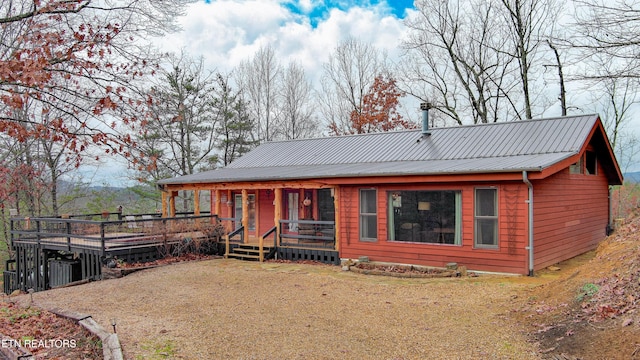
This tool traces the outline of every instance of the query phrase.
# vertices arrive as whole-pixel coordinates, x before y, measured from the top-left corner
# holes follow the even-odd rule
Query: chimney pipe
[[[428,102],[424,102],[420,104],[420,108],[422,111],[422,132],[423,136],[427,136],[431,134],[429,127],[428,120],[429,122],[429,109],[433,106]]]

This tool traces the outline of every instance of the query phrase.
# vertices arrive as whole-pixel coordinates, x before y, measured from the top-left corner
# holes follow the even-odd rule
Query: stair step
[[[236,258],[242,260],[260,260],[260,248],[256,245],[252,245],[240,244],[237,246],[232,248],[227,256],[229,258]],[[267,256],[271,250],[271,247],[263,247],[262,253],[263,257]]]
[[[258,255],[241,254],[235,253],[231,253],[226,256],[230,258],[232,258],[231,257],[243,259],[248,259],[257,260],[261,257]]]
[[[259,249],[247,248],[236,248],[232,250],[232,252],[237,253],[249,253],[247,254],[255,253],[259,254],[260,252],[260,250]],[[271,250],[266,248],[262,251],[263,253],[267,253]]]

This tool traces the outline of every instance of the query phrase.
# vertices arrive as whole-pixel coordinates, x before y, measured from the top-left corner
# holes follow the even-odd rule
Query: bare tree
[[[369,44],[351,38],[339,44],[331,56],[328,63],[324,64],[324,74],[321,81],[322,91],[319,95],[322,113],[331,128],[339,129],[342,134],[349,128],[352,111],[361,112],[365,95],[374,82],[376,76],[381,74],[386,76],[389,72],[386,54]]]
[[[305,74],[304,70],[299,64],[292,62],[284,69],[280,92],[281,100],[280,122],[284,139],[293,139],[313,137],[318,134],[319,129],[317,120],[314,116],[314,110],[312,107],[312,87]]]
[[[590,0],[575,0],[575,13],[574,36],[567,40],[573,50],[580,65],[573,68],[572,80],[584,83],[584,91],[594,94],[596,111],[601,112],[610,141],[623,170],[627,170],[635,165],[640,143],[638,137],[627,127],[633,117],[632,109],[638,102],[640,71],[640,58],[636,55],[640,49],[640,34],[635,30],[640,24],[640,3],[635,0],[618,0],[612,1]]]
[[[405,91],[422,100],[431,102],[437,110],[458,124],[462,124],[464,118],[471,116],[474,123],[496,122],[507,109],[516,107],[511,99],[514,85],[514,78],[511,74],[511,57],[504,52],[507,41],[498,24],[498,10],[492,2],[450,2],[445,0],[416,2],[417,16],[407,19],[406,24],[411,30],[410,36],[402,45],[407,52],[402,64]]]
[[[576,35],[569,40],[574,47],[582,51],[582,59],[587,60],[594,55],[600,59],[605,58],[610,63],[615,66],[608,69],[607,73],[602,73],[591,71],[584,74],[587,78],[597,79],[605,77],[623,77],[640,78],[640,59],[637,55],[640,44],[640,33],[636,30],[640,24],[640,3],[636,0],[574,0],[576,10],[574,17],[576,21],[575,25]]]
[[[540,44],[551,37],[551,32],[559,9],[553,0],[501,0],[502,7],[509,38],[511,42],[511,47],[514,51],[513,58],[517,61],[519,72],[519,79],[523,101],[524,118],[529,119],[533,117],[533,105],[534,97],[531,86],[533,82],[532,76],[532,69],[541,57]]]
[[[282,71],[281,66],[276,58],[274,48],[267,46],[259,49],[253,57],[240,63],[236,71],[236,81],[241,91],[245,97],[251,117],[258,124],[255,128],[258,132],[253,136],[258,142],[275,140],[279,134],[278,124],[274,123],[278,117],[278,110],[277,97],[279,84],[278,83]]]

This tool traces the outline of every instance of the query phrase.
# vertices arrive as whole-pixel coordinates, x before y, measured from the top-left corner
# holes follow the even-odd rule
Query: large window
[[[388,217],[389,239],[393,241],[422,242],[428,243],[461,244],[461,191],[391,191],[387,193],[388,199]]]
[[[475,192],[475,246],[493,248],[498,247],[498,212],[497,189],[493,188],[477,188]]]
[[[364,241],[377,241],[377,191],[374,189],[360,189],[360,239]]]

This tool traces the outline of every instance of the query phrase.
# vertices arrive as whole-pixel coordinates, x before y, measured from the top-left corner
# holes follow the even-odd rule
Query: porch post
[[[249,237],[249,206],[248,193],[247,189],[242,189],[242,225],[244,228],[244,243],[248,243]]]
[[[195,191],[194,189],[194,214],[195,216],[199,216],[200,214],[200,191],[196,189]]]
[[[334,201],[335,220],[334,218],[335,226],[335,250],[339,252],[340,242],[340,229],[341,231],[340,223],[341,215],[340,206],[339,191],[339,187],[335,186],[332,190]]]
[[[215,215],[220,216],[221,212],[221,200],[220,195],[221,197],[221,192],[219,189],[215,189],[215,210]]]
[[[168,212],[167,211],[167,191],[162,191],[161,196],[162,196],[161,203],[161,210],[162,216],[163,218],[167,217]]]
[[[169,216],[171,217],[175,217],[176,215],[175,197],[177,196],[178,192],[176,191],[172,191],[169,200]]]
[[[280,246],[280,232],[281,230],[280,225],[280,221],[282,218],[282,188],[274,188],[274,206],[275,204],[274,213],[274,223],[277,229],[276,230],[277,245]]]

